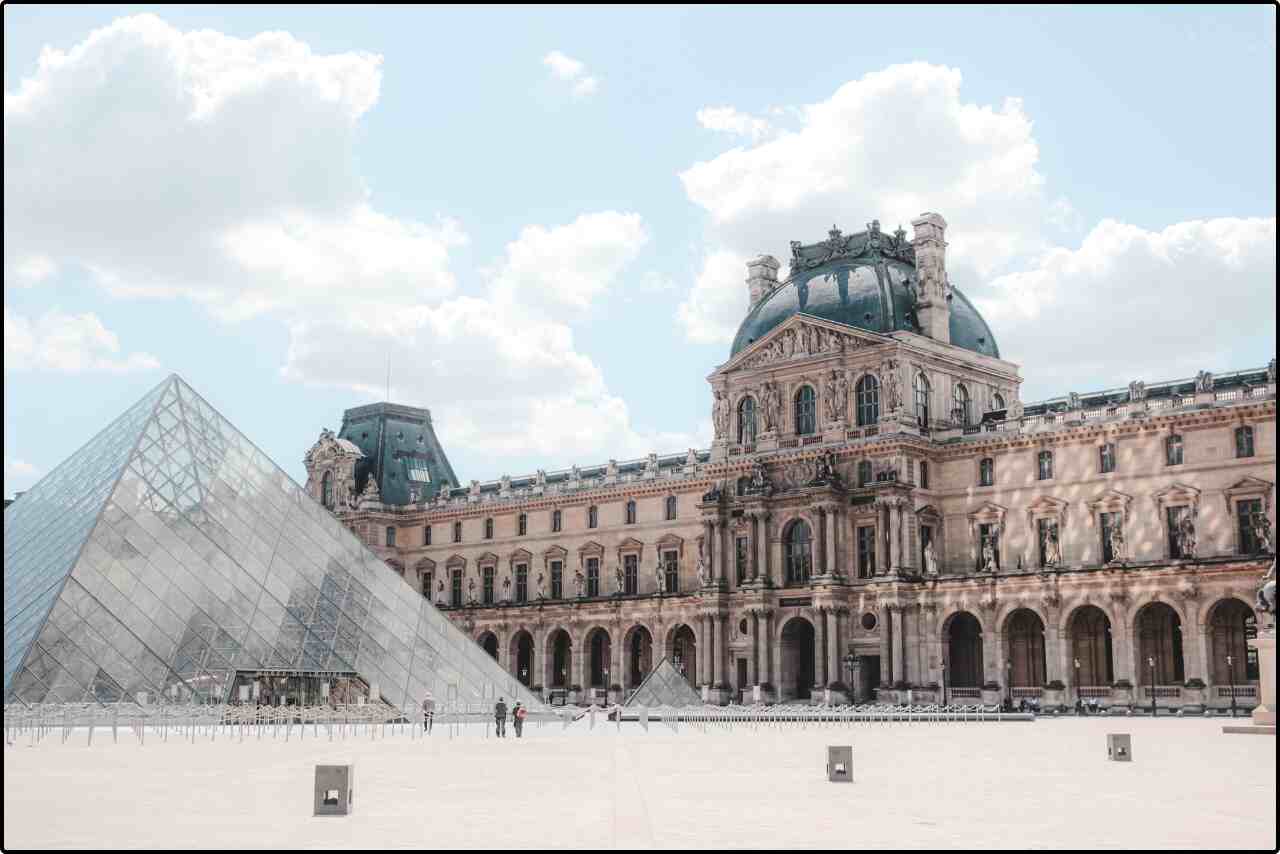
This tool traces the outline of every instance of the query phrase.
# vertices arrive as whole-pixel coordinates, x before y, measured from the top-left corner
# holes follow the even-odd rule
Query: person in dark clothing
[[[500,697],[494,708],[496,733],[497,737],[505,737],[505,726],[508,708],[505,702],[505,698]]]
[[[428,691],[422,702],[423,718],[423,732],[429,734],[432,730],[435,707],[435,703],[432,693]]]
[[[522,730],[525,717],[527,713],[525,708],[517,701],[512,710],[512,720],[516,738],[522,737]]]

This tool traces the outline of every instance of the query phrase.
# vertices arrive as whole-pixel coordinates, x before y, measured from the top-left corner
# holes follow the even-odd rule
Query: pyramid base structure
[[[544,705],[312,498],[179,377],[173,374],[4,511],[4,700],[6,704],[207,704],[332,705],[379,702],[414,710],[429,693],[439,705],[489,707],[500,697],[541,712]]]
[[[623,705],[627,708],[653,708],[666,706],[678,708],[704,705],[703,698],[690,684],[686,678],[674,665],[670,660],[664,657],[653,670],[641,683]]]

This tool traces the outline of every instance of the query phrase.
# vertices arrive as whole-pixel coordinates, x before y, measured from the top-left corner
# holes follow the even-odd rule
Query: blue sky
[[[728,341],[745,308],[745,260],[764,251],[785,259],[788,240],[817,241],[833,223],[850,232],[876,217],[889,229],[928,209],[948,218],[950,278],[985,312],[1006,357],[1022,364],[1024,401],[1076,390],[1262,365],[1275,354],[1275,16],[1274,7],[1074,8],[891,7],[587,9],[5,6],[5,492],[27,488],[170,370],[179,372],[294,475],[321,426],[337,428],[343,408],[380,398],[390,357],[393,399],[430,407],[455,469],[464,480],[703,446],[711,439],[707,376],[728,354]]]

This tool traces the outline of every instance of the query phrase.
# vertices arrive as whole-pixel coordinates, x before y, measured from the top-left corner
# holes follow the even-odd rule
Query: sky
[[[820,241],[833,223],[849,234],[877,218],[888,231],[929,210],[948,220],[948,277],[986,316],[1004,357],[1022,366],[1022,400],[1264,365],[1276,352],[1276,26],[1274,6],[1029,8],[929,7],[536,8],[4,6],[4,494],[28,488],[170,372],[179,373],[300,482],[303,456],[323,428],[338,429],[343,409],[388,397],[428,408],[455,471],[464,482],[708,446],[712,435],[708,376],[723,361],[747,305],[745,261],[765,252],[787,261],[789,240]]]

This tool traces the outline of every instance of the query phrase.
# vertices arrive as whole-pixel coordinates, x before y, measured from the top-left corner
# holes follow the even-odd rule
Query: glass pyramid
[[[644,679],[623,707],[653,707],[670,706],[674,707],[699,706],[703,705],[702,698],[685,677],[675,667],[669,659],[663,658],[650,674]]]
[[[248,699],[232,689],[269,674],[292,681],[339,678],[376,689],[381,698],[397,706],[416,705],[429,689],[439,701],[487,702],[500,695],[538,710],[543,704],[393,571],[177,376],[173,374],[4,511],[4,703],[151,701],[212,702]]]

